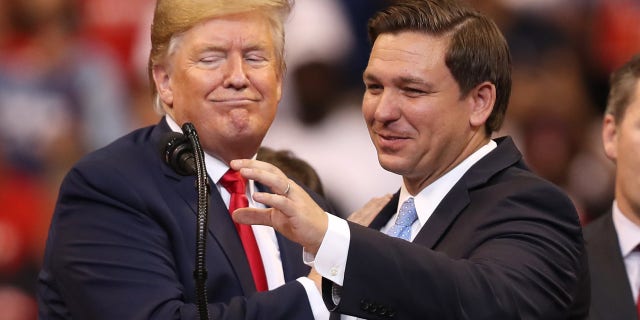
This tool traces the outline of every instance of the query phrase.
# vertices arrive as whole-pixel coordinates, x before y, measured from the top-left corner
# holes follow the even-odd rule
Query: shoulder
[[[115,185],[133,185],[144,176],[156,171],[149,169],[155,167],[159,168],[162,163],[159,151],[155,147],[151,136],[155,126],[151,126],[136,130],[118,139],[106,146],[89,153],[79,160],[66,175],[61,186],[61,192],[72,190],[78,187],[86,189],[88,185],[93,189],[106,189]]]
[[[152,158],[156,158],[161,161],[159,150],[153,146],[151,136],[154,126],[137,129],[126,135],[119,138],[106,146],[87,154],[75,164],[72,170],[99,172],[111,170],[125,170],[129,167],[139,167]]]

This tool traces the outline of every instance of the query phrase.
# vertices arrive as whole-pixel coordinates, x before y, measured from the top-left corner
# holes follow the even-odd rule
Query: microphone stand
[[[206,266],[206,243],[208,219],[208,214],[209,196],[210,188],[204,160],[204,154],[194,125],[188,122],[183,124],[182,128],[183,132],[189,139],[193,148],[195,161],[196,173],[196,184],[198,196],[197,229],[196,227],[196,248],[194,278],[195,282],[197,307],[200,319],[209,319],[209,315],[206,288],[207,273]]]

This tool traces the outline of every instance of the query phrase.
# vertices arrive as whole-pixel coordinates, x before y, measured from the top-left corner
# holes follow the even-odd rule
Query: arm
[[[363,317],[380,318],[381,309],[392,310],[398,318],[415,318],[427,314],[437,319],[562,319],[566,318],[573,299],[584,253],[577,216],[569,200],[562,194],[546,186],[532,185],[522,188],[508,184],[499,189],[491,188],[472,195],[471,203],[448,228],[433,248],[390,238],[376,231],[349,224],[351,235],[343,285],[336,311]],[[502,195],[479,205],[475,205],[492,193]],[[325,301],[331,303],[329,291],[325,291]],[[415,241],[422,241],[420,233]],[[325,281],[325,290],[331,285]]]
[[[385,317],[375,314],[382,308],[393,310],[397,318],[419,318],[429,315],[439,319],[489,318],[494,319],[546,319],[566,317],[582,266],[581,262],[584,249],[577,214],[569,199],[558,190],[537,179],[517,177],[504,183],[472,191],[470,203],[446,231],[435,251],[422,245],[391,238],[379,232],[350,223],[349,228],[351,234],[342,290],[337,312],[375,319]],[[235,221],[269,224],[303,245],[311,254],[317,254],[327,230],[321,214],[298,193],[300,189],[292,187],[288,196],[260,195],[256,199],[275,208],[263,211],[245,210],[235,212]],[[284,190],[286,183],[277,171],[258,163],[243,160],[234,164],[247,176],[273,186],[278,190]],[[331,295],[325,291],[325,300],[331,309]],[[371,306],[375,306],[376,312],[371,313]]]

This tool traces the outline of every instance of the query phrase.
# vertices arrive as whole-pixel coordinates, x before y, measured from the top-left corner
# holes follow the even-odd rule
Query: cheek
[[[369,97],[368,98],[366,94],[363,98],[361,110],[364,118],[367,123],[369,123],[373,122],[375,111],[375,104],[372,98]]]

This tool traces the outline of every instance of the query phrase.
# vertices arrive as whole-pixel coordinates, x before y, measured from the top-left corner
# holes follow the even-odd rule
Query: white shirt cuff
[[[320,247],[315,257],[311,254],[305,251],[303,253],[303,259],[304,263],[315,268],[320,275],[338,285],[342,287],[348,253],[350,240],[350,231],[347,221],[336,216],[328,214],[328,228]]]
[[[296,280],[301,283],[306,291],[310,306],[315,320],[328,320],[330,315],[328,310],[325,305],[321,295],[314,282],[310,279],[306,277],[301,277]]]

